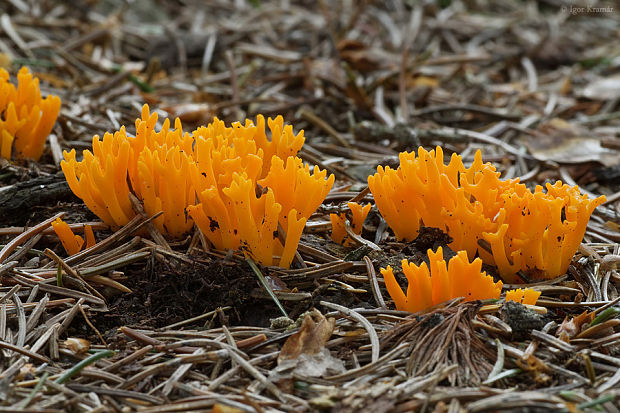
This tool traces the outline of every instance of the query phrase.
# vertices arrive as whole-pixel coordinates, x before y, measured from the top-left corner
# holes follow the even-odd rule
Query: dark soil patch
[[[109,312],[92,314],[92,321],[101,332],[114,335],[119,326],[130,326],[142,328],[159,328],[213,311],[219,307],[232,306],[231,310],[225,312],[225,317],[220,317],[219,323],[238,325],[268,326],[270,319],[280,315],[274,303],[269,300],[252,297],[251,291],[259,287],[256,278],[245,263],[233,264],[217,261],[209,263],[197,262],[190,264],[182,262],[164,263],[158,261],[153,265],[134,267],[128,271],[129,278],[125,283],[134,293],[121,295],[109,301]],[[205,319],[199,323],[205,324],[210,319]]]

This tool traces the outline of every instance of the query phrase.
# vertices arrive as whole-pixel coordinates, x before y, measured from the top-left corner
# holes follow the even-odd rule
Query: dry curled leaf
[[[566,342],[569,342],[571,338],[575,337],[582,331],[584,324],[588,325],[594,319],[595,313],[585,311],[579,315],[574,317],[569,320],[566,317],[556,332],[556,336],[560,339]]]
[[[318,353],[324,346],[331,336],[333,332],[335,324],[335,318],[326,319],[317,309],[313,309],[312,313],[306,314],[299,331],[287,339],[282,348],[278,360],[278,364],[286,360],[290,360],[298,358],[302,354],[312,355]]]
[[[599,162],[607,166],[618,164],[618,152],[601,146],[601,138],[594,136],[592,132],[578,125],[559,118],[553,118],[539,126],[535,134],[523,136],[523,141],[535,158],[541,161],[553,161],[565,164],[573,164],[587,162]]]

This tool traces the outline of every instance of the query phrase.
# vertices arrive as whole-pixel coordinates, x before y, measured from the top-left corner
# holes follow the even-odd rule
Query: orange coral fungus
[[[348,202],[347,205],[352,214],[351,228],[356,235],[361,235],[363,227],[363,224],[370,211],[371,205],[370,203],[364,206],[355,202]],[[347,246],[352,244],[351,240],[345,238],[347,234],[345,227],[345,214],[341,213],[342,214],[330,214],[330,218],[332,226],[332,231],[331,236],[333,241]]]
[[[605,201],[604,195],[591,201],[586,195],[581,195],[578,189],[556,181],[556,185],[546,184],[547,193],[542,193],[542,186],[536,186],[534,194],[522,185],[517,185],[500,195],[502,206],[494,222],[496,228],[481,235],[491,246],[494,261],[504,279],[509,282],[520,281],[514,274],[520,270],[528,271],[533,279],[540,278],[551,278],[565,273],[575,252],[580,244],[586,229],[587,222],[594,209]]]
[[[83,160],[77,162],[75,150],[64,152],[64,159],[60,164],[72,192],[84,201],[88,208],[107,224],[116,227],[126,224],[135,214],[132,209],[129,199],[129,188],[127,182],[127,166],[129,155],[129,143],[126,139],[124,128],[114,134],[106,133],[101,141],[97,135],[93,139],[93,153],[87,150],[83,151]]]
[[[424,263],[418,266],[405,260],[402,261],[402,269],[408,281],[408,285],[406,295],[403,291],[396,280],[391,267],[381,270],[386,287],[398,310],[417,312],[456,297],[465,297],[465,301],[470,301],[491,298],[499,298],[503,283],[499,281],[495,283],[492,277],[481,271],[482,261],[478,258],[470,263],[465,251],[460,251],[446,264],[443,255],[443,250],[440,246],[434,254],[432,250],[427,250],[430,266]]]
[[[190,215],[207,238],[219,249],[235,249],[241,247],[254,259],[265,265],[274,265],[273,255],[280,255],[278,266],[289,267],[307,220],[324,199],[333,184],[333,175],[326,179],[326,171],[320,171],[316,166],[311,176],[308,165],[304,167],[301,159],[294,156],[303,144],[303,132],[293,135],[291,126],[283,127],[282,117],[268,121],[272,136],[271,142],[266,139],[263,116],[259,116],[255,127],[249,120],[244,126],[237,122],[230,129],[217,119],[212,123],[195,131],[194,163],[190,166],[190,175],[198,194],[199,204],[188,208]],[[283,246],[279,239],[278,223],[287,236]]]
[[[274,155],[271,160],[271,167],[266,177],[257,182],[256,178],[262,169],[262,160],[258,155],[247,154],[243,163],[238,155],[228,161],[233,164],[245,165],[247,170],[239,169],[230,176],[230,172],[220,171],[220,175],[215,175],[211,181],[199,173],[198,167],[194,166],[192,177],[198,189],[199,205],[189,207],[189,213],[208,239],[219,249],[235,249],[241,246],[252,258],[265,265],[273,265],[277,262],[280,267],[289,267],[307,220],[321,203],[333,185],[334,176],[330,175],[326,180],[326,172],[316,168],[311,176],[308,166],[303,166],[301,159],[294,157],[287,157],[285,168],[283,160]],[[285,233],[286,240],[283,246],[278,235],[278,222]],[[213,151],[208,158],[220,158],[223,154],[209,146]],[[257,194],[257,184],[265,189]],[[279,261],[274,261],[273,255],[280,255]]]
[[[267,139],[265,128],[265,118],[261,115],[257,115],[256,127],[250,119],[246,120],[244,126],[239,122],[232,123],[232,127],[226,127],[224,122],[216,118],[209,125],[198,128],[193,134],[195,138],[211,142],[216,150],[222,149],[222,145],[228,146],[228,154],[220,154],[225,158],[232,159],[239,156],[239,161],[243,161],[247,155],[254,154],[264,160],[258,178],[265,177],[270,168],[274,154],[278,158],[284,160],[291,156],[295,156],[304,144],[303,129],[295,136],[291,125],[285,125],[282,116],[278,116],[274,119],[268,118],[267,123],[271,133],[271,140]],[[230,174],[227,179],[230,183]],[[214,163],[218,163],[216,158]],[[234,152],[235,156],[230,153]]]
[[[74,234],[67,223],[59,218],[57,218],[51,225],[59,238],[64,248],[68,255],[74,255],[80,251],[84,244],[84,239],[78,235],[74,235]]]
[[[334,175],[327,176],[327,170],[320,170],[316,165],[311,175],[308,164],[304,166],[301,158],[289,156],[286,160],[286,166],[282,159],[274,155],[271,159],[271,165],[266,177],[257,182],[260,186],[272,189],[274,193],[275,201],[283,207],[278,219],[286,234],[286,244],[283,249],[280,261],[280,266],[289,267],[306,222],[323,201],[333,185],[335,179]]]
[[[134,193],[143,201],[145,212],[151,216],[163,210],[163,214],[154,221],[159,231],[173,238],[179,238],[188,232],[194,223],[187,217],[186,207],[195,202],[195,192],[189,176],[189,165],[193,163],[192,154],[193,139],[189,133],[184,133],[179,119],[175,119],[175,127],[170,129],[170,119],[165,119],[159,132],[154,131],[158,117],[156,113],[150,114],[148,106],[144,105],[142,109],[142,118],[136,120],[136,136],[128,139],[130,143],[130,150],[128,168],[128,173]]]
[[[460,157],[453,153],[448,165],[444,165],[442,149],[438,147],[433,151],[427,151],[420,147],[417,154],[404,152],[399,155],[400,165],[397,170],[379,167],[376,175],[368,177],[368,183],[380,212],[398,238],[410,240],[416,237],[421,223],[447,231],[454,241],[449,245],[455,250],[466,250],[469,256],[479,255],[487,264],[496,264],[505,281],[518,282],[517,271],[529,272],[532,278],[552,278],[564,273],[585,232],[586,225],[594,208],[605,201],[604,195],[591,201],[576,188],[558,182],[554,185],[546,184],[546,193],[538,186],[533,193],[517,180],[501,180],[493,165],[482,162],[480,151],[476,153],[474,163],[466,169]],[[480,247],[481,239],[491,245],[491,252]]]
[[[93,230],[91,226],[92,225],[85,224],[84,226],[85,242],[86,243],[85,248],[89,248],[95,245],[96,241]]]
[[[45,141],[52,129],[60,110],[61,100],[56,96],[50,95],[42,99],[39,87],[39,79],[33,77],[26,67],[22,67],[19,71],[17,76],[18,84],[17,89],[9,80],[9,75],[4,69],[0,68],[0,121],[0,156],[10,159],[14,146],[16,158],[38,160],[43,152]]]
[[[162,215],[154,221],[160,232],[177,239],[189,231],[194,221],[217,249],[236,249],[240,247],[262,264],[272,265],[274,254],[280,256],[279,265],[289,267],[306,221],[322,201],[333,184],[334,176],[326,177],[326,172],[315,168],[313,175],[295,155],[304,143],[303,130],[294,136],[291,125],[284,126],[282,117],[266,120],[271,132],[271,140],[267,139],[264,117],[258,115],[256,127],[250,120],[228,127],[218,119],[189,133],[183,132],[180,120],[176,118],[173,129],[167,118],[159,131],[154,131],[159,116],[144,105],[140,119],[136,120],[136,137],[127,136],[124,126],[114,134],[106,133],[102,141],[96,135],[93,139],[93,153],[84,150],[83,161],[75,161],[75,151],[66,154],[61,165],[72,191],[83,200],[89,208],[105,222],[113,226],[125,225],[135,214],[128,199],[130,190],[143,201],[145,211],[151,216],[163,210]],[[286,234],[286,241],[283,246],[278,237],[278,223]],[[258,187],[266,188],[257,192]]]
[[[93,136],[93,152],[83,150],[83,160],[78,162],[74,151],[64,153],[65,160],[61,161],[61,167],[72,191],[85,202],[88,207],[107,224],[116,227],[124,225],[135,216],[129,198],[130,189],[127,177],[131,185],[131,190],[143,201],[145,211],[152,216],[162,210],[163,214],[154,221],[159,231],[176,239],[188,232],[192,225],[185,212],[186,204],[194,202],[195,194],[188,175],[193,140],[187,133],[183,134],[180,121],[176,120],[174,129],[170,129],[170,122],[166,118],[160,132],[154,130],[158,117],[156,113],[150,114],[148,106],[144,105],[142,112],[142,118],[136,120],[136,137],[129,137],[124,127],[114,133],[105,133],[102,140],[97,136]]]
[[[519,303],[531,305],[535,305],[538,299],[541,294],[541,292],[529,288],[523,289],[520,288],[507,291],[505,299],[507,301],[514,301]]]

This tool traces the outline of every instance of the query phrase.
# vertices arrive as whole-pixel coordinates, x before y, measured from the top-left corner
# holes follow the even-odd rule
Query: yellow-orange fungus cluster
[[[3,158],[10,159],[15,148],[15,158],[38,160],[42,154],[46,139],[52,129],[60,110],[61,100],[56,96],[48,96],[42,100],[39,85],[39,79],[33,77],[26,67],[22,67],[19,71],[17,76],[18,84],[16,88],[10,81],[8,72],[0,67],[0,154]]]
[[[416,312],[420,311],[445,301],[458,297],[464,297],[466,301],[493,298],[499,298],[503,284],[501,281],[495,282],[492,277],[481,271],[482,261],[478,258],[470,263],[465,251],[460,251],[446,264],[443,255],[443,250],[440,246],[435,253],[431,249],[427,251],[430,267],[425,262],[418,266],[405,260],[402,261],[402,269],[408,281],[408,285],[406,295],[402,290],[397,281],[390,266],[381,270],[387,290],[394,302],[397,310]]]
[[[371,208],[371,204],[369,203],[364,206],[355,202],[348,202],[347,205],[352,215],[351,228],[356,235],[361,235],[363,228],[363,224]],[[352,244],[352,242],[349,238],[345,238],[347,234],[345,227],[345,220],[346,218],[344,213],[338,214],[330,214],[330,218],[332,226],[332,230],[331,237],[334,242],[348,246]]]
[[[95,239],[94,234],[90,225],[85,225],[84,229],[86,241],[79,235],[75,235],[67,223],[59,218],[57,218],[52,224],[53,229],[59,238],[64,248],[68,255],[73,255],[79,252],[84,247],[89,248],[95,244]]]
[[[289,267],[307,220],[322,202],[333,185],[334,175],[326,176],[326,172],[315,167],[312,174],[299,158],[290,156],[284,161],[276,155],[272,156],[266,177],[258,179],[264,168],[260,148],[238,154],[229,153],[227,160],[242,165],[231,169],[225,167],[229,162],[218,163],[224,167],[212,174],[202,175],[200,164],[201,156],[216,158],[226,158],[207,141],[199,139],[196,143],[198,158],[191,175],[197,189],[200,204],[189,207],[189,213],[204,234],[219,249],[244,249],[249,255],[262,264]],[[284,244],[280,241],[278,223],[284,232],[286,240]],[[227,151],[232,147],[227,144],[222,147]],[[274,255],[280,258],[274,261]]]
[[[430,152],[420,147],[417,154],[404,152],[399,155],[400,165],[397,170],[379,167],[376,174],[367,179],[380,213],[399,239],[413,240],[417,235],[420,223],[447,231],[454,241],[450,245],[453,250],[466,250],[470,257],[479,256],[488,264],[497,265],[501,276],[506,282],[521,282],[516,272],[525,271],[533,278],[553,278],[565,272],[584,235],[587,223],[594,208],[605,201],[604,195],[590,201],[586,195],[581,195],[577,187],[571,187],[560,182],[546,185],[546,193],[540,185],[532,192],[517,179],[501,180],[493,165],[482,162],[480,152],[476,152],[475,161],[466,169],[459,155],[453,154],[448,165],[444,164],[441,147]],[[481,239],[491,246],[491,253],[480,246]]]
[[[506,292],[505,301],[514,301],[522,304],[535,305],[538,299],[541,294],[541,292],[530,289],[523,289],[522,288],[511,290]]]
[[[164,211],[154,222],[161,233],[177,239],[189,232],[194,222],[217,249],[242,249],[261,264],[289,267],[307,219],[319,206],[333,185],[334,177],[315,167],[313,173],[295,156],[304,142],[303,131],[295,135],[291,125],[285,125],[281,116],[266,121],[260,114],[255,125],[249,120],[228,127],[219,119],[190,133],[183,132],[180,120],[176,118],[173,129],[166,118],[160,131],[155,131],[158,116],[145,105],[140,119],[136,119],[136,137],[127,136],[124,126],[113,134],[107,132],[101,140],[97,135],[93,139],[93,152],[84,151],[83,159],[78,162],[74,151],[67,153],[61,165],[71,189],[101,220],[114,227],[125,225],[135,214],[128,199],[131,191],[143,202],[145,211],[150,215]],[[280,240],[278,223],[286,237],[285,245]],[[266,122],[272,135],[269,140],[265,130]]]

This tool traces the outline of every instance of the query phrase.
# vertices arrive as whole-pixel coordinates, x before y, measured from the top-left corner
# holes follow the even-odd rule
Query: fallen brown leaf
[[[606,166],[618,164],[619,159],[618,152],[601,146],[602,137],[593,136],[592,132],[574,123],[571,123],[559,118],[553,118],[539,126],[534,134],[522,136],[523,141],[535,158],[541,161],[553,161],[565,164],[573,164],[587,162],[599,162]]]
[[[560,339],[566,342],[570,342],[570,339],[578,335],[582,330],[584,324],[588,324],[594,319],[595,313],[585,311],[579,315],[574,317],[569,320],[565,318],[561,325],[556,332],[556,336]]]
[[[287,339],[282,348],[278,360],[278,364],[286,360],[292,360],[297,358],[302,354],[306,354],[310,355],[317,354],[324,346],[331,336],[333,332],[335,324],[335,318],[326,319],[316,308],[310,314],[306,314],[299,331]]]

